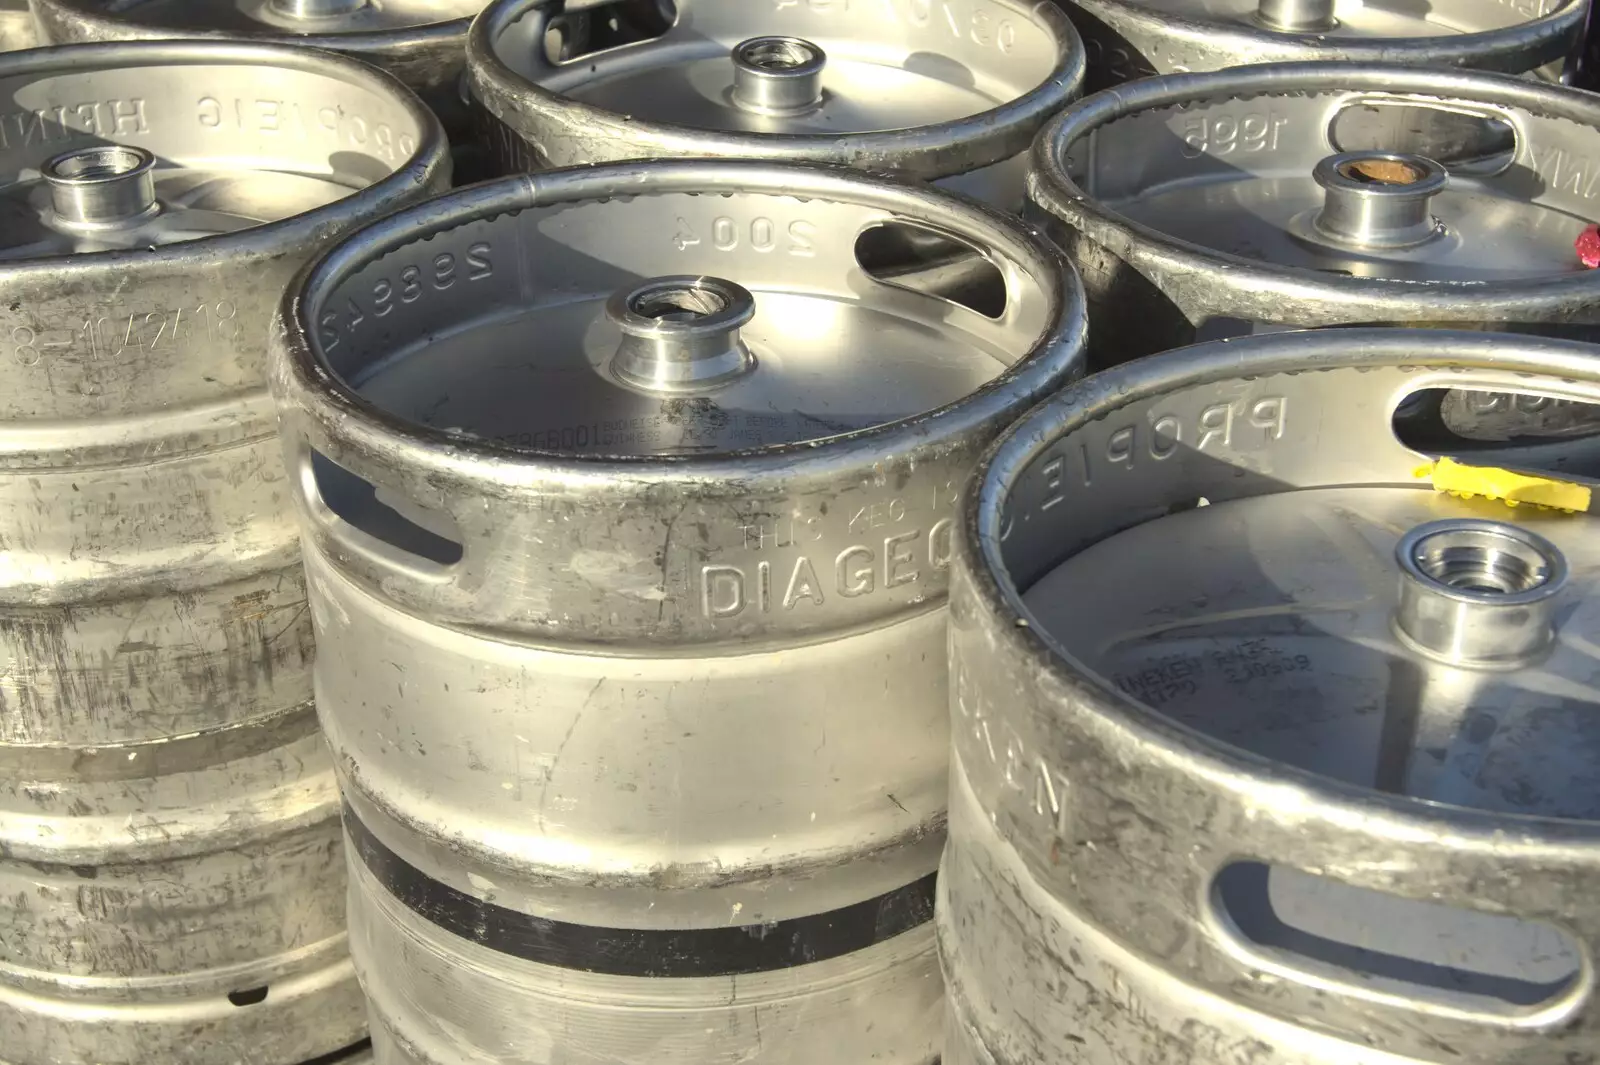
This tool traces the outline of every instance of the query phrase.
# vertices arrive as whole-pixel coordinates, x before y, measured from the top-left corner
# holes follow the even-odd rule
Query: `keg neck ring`
[[[731,55],[734,71],[732,98],[735,105],[742,109],[762,114],[785,115],[805,113],[820,106],[823,98],[822,75],[826,65],[826,54],[820,46],[801,38],[785,36],[765,36],[745,40],[732,49]]]
[[[1511,523],[1474,519],[1451,519],[1422,524],[1402,536],[1395,550],[1401,583],[1393,622],[1402,641],[1434,659],[1465,668],[1505,669],[1524,665],[1541,657],[1553,645],[1556,633],[1554,606],[1567,581],[1568,567],[1562,552],[1546,539]]]
[[[102,145],[67,152],[52,158],[43,165],[41,172],[50,192],[52,209],[58,222],[71,228],[88,229],[116,227],[147,218],[160,210],[154,187],[155,156],[144,149],[118,145]]]
[[[1313,180],[1324,190],[1324,202],[1313,221],[1314,232],[1333,243],[1353,249],[1390,250],[1409,248],[1428,242],[1444,232],[1442,224],[1431,214],[1431,200],[1448,184],[1448,174],[1439,163],[1419,155],[1389,152],[1341,153],[1322,159],[1313,170]]]
[[[269,0],[269,9],[274,14],[288,19],[310,21],[338,18],[350,15],[368,6],[370,0]]]
[[[613,375],[627,386],[653,393],[700,392],[723,386],[755,369],[755,359],[740,337],[740,330],[754,318],[755,298],[744,287],[721,278],[679,274],[652,279],[613,295],[606,305],[607,316],[622,330],[623,339],[610,364]]]

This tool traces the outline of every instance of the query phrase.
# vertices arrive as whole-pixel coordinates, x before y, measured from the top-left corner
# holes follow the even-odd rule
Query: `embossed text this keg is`
[[[1054,4],[1012,0],[887,0],[871,3],[748,3],[743,0],[680,0],[675,24],[657,39],[553,62],[540,44],[562,8],[548,0],[500,0],[485,8],[468,36],[469,85],[506,167],[528,169],[632,158],[722,157],[844,164],[946,183],[1000,207],[1017,208],[1027,146],[1043,123],[1077,94],[1084,72],[1083,48],[1076,32]]]
[[[991,449],[965,497],[953,558],[950,642],[955,766],[937,926],[953,1006],[945,1059],[948,1063],[1076,1061],[1091,1065],[1349,1065],[1557,1065],[1597,1054],[1592,954],[1600,940],[1600,801],[1592,782],[1597,703],[1588,640],[1597,618],[1595,518],[1437,492],[1416,470],[1430,457],[1401,445],[1390,426],[1395,411],[1420,390],[1477,389],[1600,402],[1600,352],[1585,344],[1512,335],[1438,331],[1351,329],[1281,333],[1195,347],[1108,371],[1042,404]]]
[[[1070,0],[1069,11],[1083,35],[1088,59],[1087,87],[1090,92],[1156,74],[1214,71],[1249,64],[1334,60],[1432,67],[1458,67],[1516,74],[1537,71],[1547,80],[1558,80],[1580,37],[1588,7],[1584,0],[1454,0],[1412,7],[1336,3],[1332,0],[1228,0],[1224,3],[1172,0]]]
[[[200,0],[32,0],[44,44],[189,38],[290,44],[342,52],[378,66],[395,75],[448,117],[464,65],[463,41],[471,19],[484,5],[482,0],[243,0],[234,4]],[[251,112],[272,102],[271,93],[240,92],[240,105]]]
[[[7,218],[0,245],[0,727],[0,1059],[14,1065],[132,1061],[290,1065],[355,1042],[365,1025],[345,943],[336,785],[311,710],[311,627],[264,369],[269,316],[292,273],[338,231],[445,185],[448,176],[438,124],[397,81],[344,58],[272,46],[137,43],[12,53],[0,59],[0,167]]]
[[[1585,268],[1572,248],[1600,199],[1600,96],[1500,75],[1309,62],[1154,78],[1084,99],[1048,126],[1035,146],[1029,210],[1069,252],[1081,270],[1091,304],[1091,362],[1103,366],[1206,339],[1268,328],[1360,324],[1450,324],[1571,333],[1591,340],[1600,321],[1600,273]]]
[[[931,1062],[943,1004],[929,923],[947,780],[943,603],[955,495],[978,450],[1016,414],[1078,373],[1084,329],[1079,285],[1056,251],[1001,215],[926,189],[828,168],[727,161],[661,161],[554,172],[476,187],[382,222],[328,254],[284,307],[274,381],[303,524],[319,645],[318,703],[342,776],[352,854],[352,945],[384,1061],[462,1063],[515,1053],[562,1062]],[[961,243],[1000,275],[1004,305],[978,309],[876,278],[856,262],[864,232],[909,224]]]

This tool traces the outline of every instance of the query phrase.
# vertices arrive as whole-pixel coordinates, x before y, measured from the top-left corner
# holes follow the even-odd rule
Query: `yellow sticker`
[[[1592,494],[1589,486],[1495,467],[1468,466],[1449,458],[1441,458],[1432,464],[1418,468],[1414,474],[1420,478],[1431,476],[1433,486],[1436,490],[1468,497],[1481,496],[1502,501],[1512,506],[1524,503],[1571,512],[1588,512]]]

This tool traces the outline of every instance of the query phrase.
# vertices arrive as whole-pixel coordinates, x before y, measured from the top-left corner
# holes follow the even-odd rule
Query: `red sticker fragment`
[[[1584,229],[1575,242],[1575,249],[1581,262],[1586,267],[1592,269],[1600,267],[1600,225],[1589,225]]]

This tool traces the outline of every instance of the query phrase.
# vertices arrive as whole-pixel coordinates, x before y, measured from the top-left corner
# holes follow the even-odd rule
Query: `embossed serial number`
[[[95,359],[115,357],[128,351],[155,352],[187,348],[195,344],[232,343],[238,336],[237,308],[225,300],[184,309],[88,316],[75,326],[60,328],[15,326],[5,338],[6,355],[19,366],[33,366],[48,358],[62,356]]]
[[[352,334],[371,319],[385,319],[400,306],[414,304],[431,293],[443,293],[493,276],[493,249],[487,241],[471,244],[462,257],[448,252],[440,252],[424,262],[403,264],[393,275],[375,278],[371,283],[367,293],[360,298],[353,294],[346,297],[342,308],[323,311],[318,320],[318,337],[325,351],[331,351],[341,343],[342,334]]]

